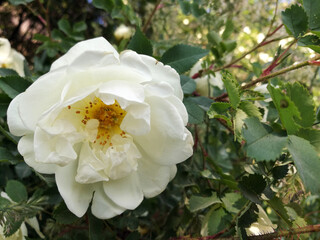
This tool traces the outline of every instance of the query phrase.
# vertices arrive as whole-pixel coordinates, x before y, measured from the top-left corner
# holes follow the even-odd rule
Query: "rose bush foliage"
[[[117,215],[128,209],[135,209],[145,197],[153,197],[162,192],[168,183],[176,175],[176,164],[182,162],[192,155],[193,137],[186,127],[188,115],[182,101],[183,96],[179,76],[175,70],[151,57],[128,50],[118,54],[108,41],[101,37],[78,43],[65,54],[53,63],[49,72],[38,79],[27,90],[16,97],[11,103],[8,110],[8,123],[10,131],[17,136],[22,136],[18,145],[18,149],[27,164],[38,172],[46,174],[55,174],[56,183],[59,191],[70,211],[79,217],[83,216],[92,200],[92,212],[97,218],[106,219]]]
[[[5,236],[4,231],[4,225],[3,227],[0,223],[0,240],[26,240],[26,238],[28,235],[28,230],[25,223],[26,223],[32,228],[33,228],[40,238],[44,239],[45,237],[40,230],[39,223],[36,217],[31,217],[33,218],[26,218],[22,223],[19,229],[12,235],[8,237]],[[0,195],[1,198],[8,200],[12,203],[16,204],[18,204],[11,200],[7,193],[3,192],[1,192]]]

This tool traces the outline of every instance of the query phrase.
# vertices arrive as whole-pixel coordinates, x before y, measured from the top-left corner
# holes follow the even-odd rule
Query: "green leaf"
[[[271,171],[274,179],[277,180],[284,178],[287,174],[289,170],[289,168],[288,163],[287,165],[283,165],[274,167]]]
[[[287,91],[287,96],[293,101],[295,105],[298,109],[300,113],[301,119],[295,119],[296,122],[300,125],[307,128],[312,126],[315,120],[316,116],[314,102],[312,97],[307,89],[298,82],[293,83],[293,84],[289,83],[285,85],[286,93]]]
[[[10,162],[11,164],[15,164],[19,162],[20,159],[17,157],[13,155],[12,154],[7,148],[1,147],[0,148],[0,162]]]
[[[302,138],[293,135],[289,135],[288,149],[293,159],[298,172],[303,182],[308,190],[315,194],[320,194],[320,160],[314,148],[310,143],[310,142]]]
[[[243,195],[249,200],[255,203],[260,204],[261,202],[259,198],[259,195],[263,192],[266,187],[266,183],[264,179],[261,175],[257,174],[249,174],[251,175],[247,176],[242,177],[242,178],[238,185]]]
[[[6,220],[4,226],[3,232],[5,237],[10,239],[10,236],[14,234],[20,228],[22,224],[24,219],[21,219],[20,215],[18,218],[16,214],[9,214],[6,216]]]
[[[290,31],[296,39],[302,36],[307,32],[308,28],[308,18],[306,13],[302,7],[298,5],[292,5],[291,7],[282,12],[282,20],[284,24]]]
[[[234,25],[231,18],[228,18],[225,25],[225,29],[222,35],[222,38],[225,40],[227,40],[230,36],[234,30]]]
[[[19,76],[19,75],[15,70],[7,68],[0,68],[0,76],[2,77],[14,75],[15,76]]]
[[[114,6],[115,5],[114,0],[93,0],[92,3],[94,7],[105,10],[107,12],[111,12],[113,10]]]
[[[5,208],[9,205],[11,204],[10,200],[9,200],[6,198],[4,198],[0,196],[0,210],[4,209]]]
[[[320,40],[319,36],[313,35],[308,35],[303,37],[298,41],[298,45],[303,47],[307,47],[315,51],[316,52],[320,53]]]
[[[191,11],[192,15],[193,15],[198,18],[199,17],[206,13],[206,12],[203,8],[199,7],[199,4],[195,2],[194,1],[191,5]]]
[[[278,215],[290,226],[292,225],[291,221],[288,219],[290,219],[286,209],[285,208],[281,200],[282,199],[276,198],[278,197],[273,197],[272,199],[268,201],[268,202],[271,207],[277,214]]]
[[[197,104],[191,99],[189,98],[187,98],[183,100],[183,102],[187,110],[189,118],[188,121],[191,124],[199,124],[203,122],[204,118],[204,110]]]
[[[191,6],[190,2],[189,2],[185,0],[179,0],[179,4],[183,14],[185,15],[189,15],[191,12]]]
[[[260,120],[262,119],[262,115],[260,111],[259,112],[259,108],[253,103],[248,101],[242,101],[239,106],[239,108],[245,112],[249,117],[256,117]]]
[[[103,234],[104,224],[102,220],[94,217],[90,210],[89,217],[89,240],[99,240],[103,239]]]
[[[140,54],[144,54],[147,55],[152,56],[153,52],[153,49],[151,43],[141,31],[140,28],[137,28],[135,33],[128,45],[128,49],[130,49]]]
[[[33,39],[39,41],[43,42],[50,41],[50,38],[48,36],[41,34],[36,33],[36,34],[33,35]]]
[[[87,25],[86,25],[85,21],[81,21],[76,23],[73,25],[73,32],[82,32],[86,30],[87,29]]]
[[[311,143],[319,153],[320,151],[320,130],[314,129],[300,129],[296,136],[298,136],[305,139]]]
[[[230,216],[226,213],[224,209],[220,207],[221,208],[215,209],[217,208],[212,208],[206,215],[202,223],[201,231],[201,235],[204,236],[208,236],[213,235],[219,232],[224,229],[227,224],[229,223],[228,219]]]
[[[0,93],[0,117],[3,117],[7,115],[7,111],[10,103],[12,98],[8,97],[8,95],[4,93]]]
[[[135,231],[136,232],[131,232],[126,238],[125,240],[140,240],[141,238],[141,236],[139,232]]]
[[[223,50],[224,51],[228,52],[232,52],[236,47],[237,46],[237,42],[234,40],[226,40],[222,42],[221,43],[220,45]]]
[[[59,29],[67,35],[67,36],[72,35],[72,29],[70,24],[68,20],[66,19],[62,19],[58,21],[58,25]]]
[[[192,101],[198,105],[199,105],[199,107],[205,111],[208,111],[210,107],[213,102],[213,100],[207,97],[201,96],[197,97],[189,97],[188,99],[192,100]]]
[[[238,214],[247,201],[245,198],[244,199],[240,193],[226,193],[224,197],[221,199],[224,205],[225,209],[229,212],[233,214]]]
[[[31,167],[24,162],[21,162],[16,165],[15,166],[15,171],[18,177],[21,179],[28,177],[32,174],[32,170]]]
[[[189,77],[184,75],[180,75],[180,80],[182,89],[184,94],[192,94],[196,89],[196,83],[193,79]]]
[[[259,77],[262,73],[262,67],[260,63],[258,62],[254,62],[253,64],[252,62],[253,71],[256,77]]]
[[[222,119],[226,121],[229,127],[233,126],[232,125],[231,119],[225,115],[222,115],[222,114],[227,112],[227,110],[231,107],[230,103],[220,102],[215,102],[214,104],[213,102],[208,111],[207,114],[210,119],[216,118],[217,119]]]
[[[80,219],[77,216],[70,212],[68,208],[66,206],[64,202],[63,202],[54,210],[53,215],[54,218],[58,223],[63,224],[71,224],[75,222]]]
[[[18,5],[21,4],[25,5],[29,3],[35,1],[33,0],[9,0],[10,3],[14,5]]]
[[[174,46],[166,51],[163,55],[161,59],[161,63],[162,62],[165,64],[169,65],[175,69],[179,74],[181,74],[191,69],[192,66],[200,59],[205,56],[209,53],[209,51],[201,48],[182,44],[179,44]]]
[[[309,19],[309,28],[312,30],[316,31],[320,31],[320,1],[314,0],[303,0],[303,6]]]
[[[252,158],[256,159],[258,161],[262,161],[267,160],[265,161],[276,160],[281,154],[283,149],[286,145],[288,139],[284,136],[280,136],[277,134],[273,133],[272,128],[267,125],[263,124],[255,117],[251,117],[244,120],[246,126],[243,130],[243,136],[246,141],[246,145],[247,155]]]
[[[219,46],[222,41],[222,40],[220,36],[217,32],[213,31],[212,31],[208,33],[207,36],[209,43],[210,43],[215,46]]]
[[[220,199],[218,198],[216,193],[214,191],[210,197],[206,197],[196,196],[194,195],[190,197],[189,203],[190,211],[193,212],[200,210],[201,210],[210,206],[214,204],[221,203]]]
[[[295,119],[301,120],[301,116],[299,111],[297,107],[295,105],[293,101],[287,96],[285,94],[280,88],[276,88],[269,84],[267,88],[269,88],[268,89],[279,114],[281,121],[282,124],[289,134],[293,134],[297,132],[301,127],[301,126],[296,123]]]
[[[250,204],[241,214],[238,219],[237,223],[237,227],[242,228],[242,229],[250,227],[251,224],[257,221],[258,217],[258,214],[259,210],[256,205],[257,204]]]
[[[9,180],[6,185],[5,190],[5,191],[11,199],[13,201],[18,203],[24,201],[28,200],[28,196],[26,188],[21,182],[14,180]]]
[[[19,76],[8,76],[4,77],[0,77],[0,89],[2,89],[10,98],[14,98],[15,97],[20,93],[26,90],[26,88],[30,86],[31,82],[24,78]]]
[[[226,88],[232,107],[235,109],[237,108],[240,102],[239,88],[238,83],[231,73],[227,72],[228,71],[223,71],[222,74],[222,78],[224,85]]]
[[[223,114],[223,113],[227,112],[227,111],[231,106],[231,104],[226,102],[214,102],[210,107],[209,111],[208,112],[209,117],[211,114],[211,112],[215,112],[219,114]]]

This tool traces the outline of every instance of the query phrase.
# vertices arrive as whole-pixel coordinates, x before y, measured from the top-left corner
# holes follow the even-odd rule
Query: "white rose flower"
[[[45,238],[43,234],[41,233],[38,221],[35,216],[32,218],[26,219],[24,220],[26,221],[22,223],[20,227],[15,233],[8,237],[5,237],[4,232],[3,234],[4,228],[4,227],[0,225],[0,240],[23,240],[27,239],[24,237],[28,236],[28,232],[25,222],[35,230],[37,233],[41,238]],[[10,198],[5,192],[1,192],[1,197],[2,197],[9,200],[11,202],[13,202]]]
[[[25,59],[23,55],[19,53],[15,50],[11,48],[10,42],[5,38],[0,38],[0,67],[3,68],[9,68],[14,70],[21,76],[25,76],[24,69],[24,61]]]
[[[114,33],[114,35],[117,40],[126,39],[130,38],[133,32],[133,29],[132,28],[127,26],[123,24],[122,24],[118,27],[117,27]]]
[[[223,84],[222,77],[220,73],[221,72],[216,72],[214,77],[212,74],[203,76],[195,79],[196,85],[196,91],[202,96],[208,96],[209,92],[209,85],[210,87],[210,95],[212,95],[213,91],[212,87],[215,86],[221,89],[223,89],[224,85]],[[197,73],[202,69],[202,60],[199,60],[192,68],[190,71],[190,77],[191,77]]]
[[[192,155],[193,137],[186,127],[188,116],[182,101],[183,95],[178,74],[174,69],[159,62],[155,59],[129,50],[119,54],[103,37],[78,43],[63,56],[54,62],[49,72],[41,77],[24,92],[17,96],[10,104],[7,115],[9,128],[14,135],[21,136],[17,149],[24,157],[26,163],[40,173],[54,174],[59,191],[70,211],[79,217],[83,216],[92,200],[92,213],[98,218],[107,219],[122,213],[127,209],[135,209],[141,202],[144,196],[149,198],[157,195],[163,191],[176,172],[176,164],[185,160]]]

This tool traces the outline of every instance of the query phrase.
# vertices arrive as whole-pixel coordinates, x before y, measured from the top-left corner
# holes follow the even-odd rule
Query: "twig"
[[[270,24],[270,26],[266,36],[270,36],[274,34],[272,33],[270,33],[274,23],[277,15],[278,7],[279,0],[276,0],[276,4],[274,14]]]
[[[287,53],[292,46],[297,43],[297,40],[293,41],[279,56],[275,57],[269,67],[266,68],[261,75],[261,76],[265,76],[270,74],[273,69],[277,67],[280,63],[282,59]]]
[[[282,69],[278,71],[265,76],[262,76],[241,87],[242,90],[247,89],[253,86],[258,83],[267,81],[269,79],[283,74],[300,68],[306,66],[311,65],[315,65],[314,63],[315,61],[320,59],[320,55],[317,55],[317,56],[311,59],[289,67]],[[229,94],[225,93],[214,99],[216,101],[221,101],[227,97],[228,95]]]
[[[45,19],[39,14],[30,7],[31,6],[25,5],[28,10],[35,16],[37,17],[44,26],[47,26],[47,23]]]
[[[291,237],[296,235],[305,234],[316,232],[320,232],[320,224],[315,224],[317,225],[311,225],[303,227],[300,227],[282,231],[279,231],[262,235],[250,236],[247,237],[248,240],[269,240],[278,239],[282,237]],[[215,238],[214,236],[208,236],[204,237],[189,237],[177,238],[175,239],[192,240],[210,240],[214,239],[219,240],[240,240],[240,237]]]
[[[146,22],[143,27],[142,31],[144,34],[147,30],[150,24],[152,19],[158,8],[162,0],[158,0],[156,3],[154,8]]]
[[[253,81],[243,86],[242,89],[246,89],[260,82],[264,82],[271,78],[278,76],[283,74],[300,68],[306,66],[310,65],[314,65],[312,62],[320,59],[320,55],[317,55],[317,56],[311,59],[289,67],[285,68],[273,73],[271,73],[268,75],[260,77]]]
[[[314,75],[310,82],[309,91],[311,92],[312,87],[317,77],[319,71],[319,67],[317,67],[315,71]]]
[[[48,34],[48,35],[51,39],[51,34],[50,17],[49,13],[50,7],[49,9],[50,4],[50,0],[48,0],[46,9],[40,0],[35,1],[37,2],[40,7],[40,8],[42,12],[45,16],[46,22],[46,26]]]
[[[283,24],[281,24],[271,33],[265,37],[262,41],[253,48],[245,53],[241,56],[238,58],[234,60],[230,63],[221,67],[219,67],[215,69],[213,69],[213,72],[215,72],[228,68],[238,62],[244,58],[249,54],[255,51],[259,48],[275,41],[278,41],[279,39],[279,38],[271,40],[267,42],[266,40],[271,36],[277,32],[278,30],[282,28]]]

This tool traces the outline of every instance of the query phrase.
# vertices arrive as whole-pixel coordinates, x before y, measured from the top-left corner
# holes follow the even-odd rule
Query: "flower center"
[[[111,138],[116,134],[120,135],[121,137],[126,138],[125,133],[120,127],[122,121],[126,114],[126,111],[122,109],[117,101],[110,105],[106,105],[103,101],[96,97],[92,101],[85,99],[66,108],[73,112],[80,120],[82,124],[85,128],[89,121],[94,119],[99,121],[97,136],[93,143],[103,146],[107,145],[112,146]]]

